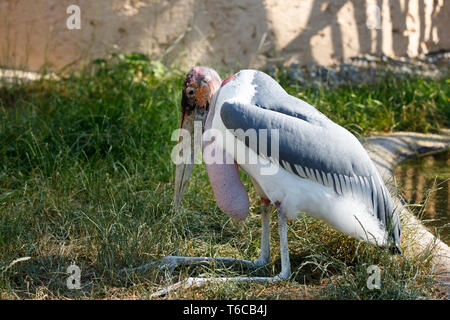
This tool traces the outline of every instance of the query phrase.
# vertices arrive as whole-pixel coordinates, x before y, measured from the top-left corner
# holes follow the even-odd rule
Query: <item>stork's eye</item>
[[[195,89],[191,87],[187,87],[189,88],[186,88],[186,91],[187,95],[192,96],[194,94],[195,90]]]

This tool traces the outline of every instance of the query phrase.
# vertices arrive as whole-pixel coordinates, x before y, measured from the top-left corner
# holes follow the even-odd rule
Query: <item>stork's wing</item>
[[[302,101],[286,94],[282,101],[290,101],[295,104],[300,103],[308,106],[303,115],[299,106],[267,106],[229,101],[224,102],[220,111],[222,121],[227,129],[234,133],[250,129],[267,129],[267,147],[261,147],[259,140],[256,148],[241,134],[234,134],[255,152],[299,177],[312,180],[331,188],[339,195],[352,195],[359,198],[365,202],[375,216],[386,226],[391,223],[395,226],[394,235],[395,242],[400,240],[400,221],[394,211],[394,205],[392,199],[379,174],[367,153],[359,142],[352,134],[342,127],[334,123],[314,108]],[[275,138],[272,134],[271,129],[278,129],[279,154],[270,154],[272,143],[276,143]]]

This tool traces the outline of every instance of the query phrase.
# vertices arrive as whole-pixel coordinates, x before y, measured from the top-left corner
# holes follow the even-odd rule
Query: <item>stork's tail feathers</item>
[[[374,208],[377,216],[384,226],[388,234],[387,244],[393,254],[397,253],[402,254],[402,251],[400,246],[401,232],[401,222],[398,213],[399,211],[397,207],[395,207],[394,202],[390,193],[388,189],[382,180],[380,176],[378,176],[379,181],[377,193],[378,197],[377,206]]]
[[[385,208],[385,212],[388,213],[386,221],[386,229],[387,227],[389,237],[388,240],[390,244],[390,250],[392,254],[403,254],[401,248],[400,244],[401,236],[401,222],[398,213],[398,208],[394,207],[394,203],[390,195],[386,189],[386,197],[385,202],[386,206]]]

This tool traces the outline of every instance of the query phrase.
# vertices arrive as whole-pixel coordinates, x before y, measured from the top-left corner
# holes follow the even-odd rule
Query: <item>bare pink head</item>
[[[183,86],[182,92],[181,113],[181,127],[185,127],[183,125],[186,119],[191,117],[195,120],[205,120],[209,109],[211,98],[220,87],[221,81],[220,77],[215,70],[207,67],[202,67],[196,66],[191,69],[186,76]]]

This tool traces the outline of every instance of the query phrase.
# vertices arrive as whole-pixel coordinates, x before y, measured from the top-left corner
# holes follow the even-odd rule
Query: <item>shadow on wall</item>
[[[300,61],[317,62],[313,53],[311,44],[313,36],[318,34],[322,37],[325,37],[324,30],[325,28],[330,27],[331,31],[331,42],[332,46],[330,51],[332,52],[330,58],[342,57],[344,49],[343,48],[341,29],[337,22],[337,13],[348,0],[336,0],[330,5],[329,1],[314,1],[306,24],[307,27],[282,50],[288,55],[293,55]],[[364,28],[364,25],[358,32],[358,38]],[[362,42],[360,38],[359,40],[360,44]]]
[[[436,22],[439,14],[443,12],[444,1],[435,0],[418,0],[414,1],[396,0],[376,0],[356,1],[338,0],[334,1],[316,0],[313,4],[303,30],[281,50],[290,58],[294,57],[299,61],[321,63],[327,60],[346,58],[358,53],[370,53],[379,54],[383,53],[389,56],[402,56],[406,55],[413,56],[435,50],[434,46],[439,40],[449,36],[444,35],[445,26],[437,27]],[[318,36],[329,38],[324,40],[332,45],[326,49],[330,54],[324,57],[314,52],[314,38]],[[354,28],[350,39],[345,34],[348,28]],[[347,14],[345,22],[341,17]],[[354,26],[347,21],[355,21]]]
[[[385,54],[389,56],[415,56],[435,50],[439,39],[444,39],[445,26],[436,24],[440,14],[445,13],[449,14],[449,6],[445,12],[443,0],[417,0],[413,1],[399,0],[323,0],[287,1],[280,5],[276,0],[253,1],[244,4],[240,1],[229,1],[225,3],[210,1],[195,0],[193,13],[187,33],[178,46],[184,48],[183,53],[176,50],[168,57],[167,61],[175,61],[182,57],[189,61],[223,65],[225,69],[235,69],[249,67],[257,68],[275,62],[308,64],[313,63],[325,65],[363,53]],[[292,38],[286,44],[279,40],[284,37]],[[292,30],[296,24],[297,30]]]
[[[169,47],[170,54],[164,55],[167,61],[192,61],[193,64],[202,62],[222,66],[226,69],[236,69],[248,67],[256,68],[275,62],[308,64],[307,63],[327,64],[362,53],[385,54],[389,56],[414,56],[434,50],[435,44],[444,37],[445,27],[435,25],[439,15],[443,12],[444,2],[440,0],[418,0],[414,1],[396,0],[333,0],[321,0],[303,1],[303,5],[296,6],[297,1],[288,1],[279,6],[275,0],[255,1],[242,4],[242,1],[229,1],[225,3],[210,1],[195,0],[193,4],[194,11],[181,41]],[[277,45],[283,33],[290,33],[284,25],[279,26],[279,22],[284,18],[284,11],[289,11],[291,6],[296,16],[292,21],[292,12],[286,21],[291,25],[297,23],[303,26],[287,44]],[[309,4],[309,13],[305,14],[304,7]]]
[[[103,56],[112,52],[138,51],[162,59],[168,63],[175,62],[182,65],[207,64],[219,69],[232,70],[249,67],[258,68],[275,62],[307,64],[314,63],[326,65],[362,53],[383,53],[389,56],[415,55],[441,49],[450,49],[450,37],[445,34],[450,16],[450,1],[436,0],[288,0],[281,2],[277,0],[228,1],[210,0],[99,0],[93,1],[73,0],[0,0],[0,65],[36,70],[46,65],[52,68],[60,68],[71,63]],[[65,26],[68,15],[65,10],[72,4],[80,6],[82,30],[68,30]]]

